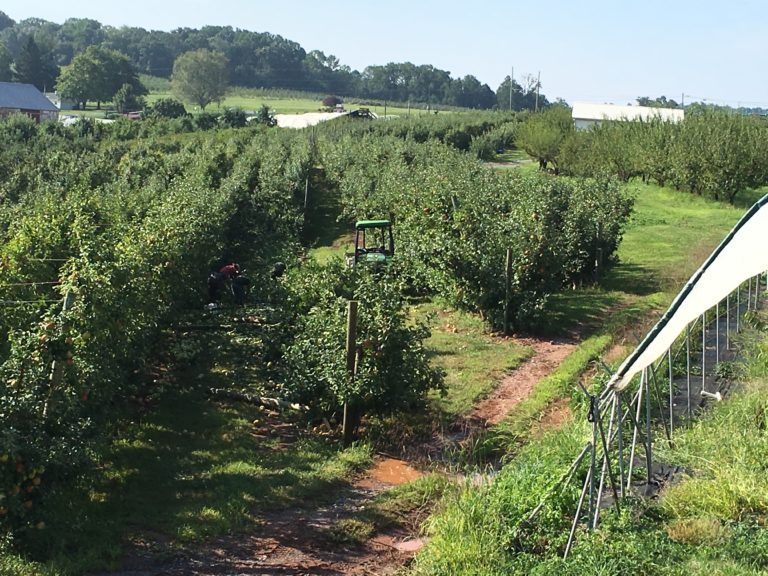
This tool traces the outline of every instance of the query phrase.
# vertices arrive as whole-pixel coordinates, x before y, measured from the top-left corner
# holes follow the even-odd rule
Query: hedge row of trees
[[[0,524],[11,529],[35,520],[37,508],[52,485],[88,468],[91,451],[105,439],[131,399],[147,385],[146,372],[156,358],[167,327],[185,311],[202,308],[205,279],[212,265],[222,258],[240,259],[258,245],[263,262],[252,262],[255,271],[285,254],[295,254],[300,222],[296,199],[309,158],[306,140],[281,141],[282,133],[259,129],[227,134],[225,139],[205,134],[166,144],[150,141],[119,142],[70,129],[65,134],[53,133],[21,116],[0,124],[0,161],[4,175],[0,191],[0,307],[0,494]]]
[[[255,284],[265,284],[271,264],[280,258],[290,269],[272,295],[281,320],[270,336],[263,365],[272,359],[271,378],[259,392],[312,405],[311,416],[330,416],[346,401],[362,412],[390,413],[419,406],[428,390],[442,388],[442,375],[431,367],[423,343],[429,331],[410,322],[406,295],[414,292],[440,294],[466,309],[479,310],[496,326],[509,303],[516,328],[532,323],[550,291],[591,273],[597,248],[612,253],[631,204],[612,182],[494,174],[471,156],[431,136],[421,143],[404,135],[375,134],[350,123],[304,131],[275,131],[263,126],[192,134],[174,139],[125,139],[120,124],[89,130],[37,124],[19,115],[0,125],[0,266],[3,279],[0,289],[0,481],[0,525],[10,529],[32,523],[47,491],[56,483],[88,470],[91,450],[108,437],[130,399],[146,389],[145,377],[171,324],[184,312],[202,308],[205,276],[219,259],[237,260],[249,269]],[[342,196],[348,218],[395,214],[399,263],[387,274],[375,277],[365,268],[350,270],[339,259],[328,265],[299,264],[304,188],[311,174],[313,183]],[[357,378],[349,381],[343,359],[345,303],[353,296],[361,301]],[[507,247],[513,250],[511,295],[506,299],[504,261]],[[504,126],[490,123],[482,129],[492,131]]]
[[[462,308],[481,312],[494,327],[501,327],[505,309],[509,307],[514,328],[531,327],[545,304],[547,295],[567,284],[594,277],[596,256],[603,253],[606,263],[620,242],[621,230],[631,210],[632,202],[613,179],[562,179],[540,174],[527,175],[515,172],[495,173],[470,156],[432,140],[422,144],[390,137],[369,135],[361,139],[350,136],[318,141],[327,180],[338,187],[349,219],[378,218],[392,213],[396,221],[398,256],[412,285],[420,291],[440,294]],[[505,261],[507,249],[512,249],[510,292],[505,286]]]
[[[336,57],[317,50],[308,52],[297,43],[270,33],[261,33],[219,26],[207,26],[200,29],[181,28],[168,32],[131,27],[110,28],[90,19],[70,18],[60,25],[36,17],[16,22],[0,11],[0,81],[12,78],[37,85],[40,89],[53,87],[60,67],[70,64],[75,57],[90,47],[113,50],[127,57],[139,73],[169,78],[174,70],[174,64],[182,54],[203,49],[221,54],[227,63],[227,75],[232,86],[279,88],[403,102],[450,105],[474,108],[508,108],[510,86],[514,93],[514,110],[534,109],[537,84],[528,80],[521,85],[506,79],[496,94],[494,90],[471,75],[453,79],[449,72],[430,65],[415,65],[409,62],[367,66],[361,73],[343,64]],[[539,103],[542,109],[547,99],[541,94]],[[26,63],[35,63],[33,72]]]
[[[686,109],[686,118],[677,124],[660,120],[604,122],[587,130],[574,131],[568,110],[555,107],[539,115],[531,116],[517,131],[518,144],[539,160],[544,169],[549,165],[561,173],[582,176],[613,175],[624,181],[636,177],[717,200],[732,202],[740,191],[768,184],[768,157],[764,151],[768,143],[768,119],[760,116],[746,116],[732,111],[699,107]]]

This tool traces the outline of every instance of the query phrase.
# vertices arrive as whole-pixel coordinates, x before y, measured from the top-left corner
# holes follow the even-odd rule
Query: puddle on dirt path
[[[392,458],[382,458],[377,460],[373,468],[369,471],[367,476],[357,484],[361,488],[372,489],[383,484],[391,486],[398,486],[418,479],[424,476],[424,473],[412,467],[404,461]]]

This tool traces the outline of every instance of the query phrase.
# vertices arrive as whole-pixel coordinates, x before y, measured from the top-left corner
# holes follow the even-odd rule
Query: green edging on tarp
[[[650,344],[664,328],[677,311],[685,299],[701,277],[740,230],[764,205],[768,204],[768,194],[766,194],[749,209],[702,265],[690,280],[686,284],[660,319],[625,362],[622,369],[611,378],[611,385],[607,387],[606,391],[611,390],[615,382],[623,378],[630,366],[640,357]]]

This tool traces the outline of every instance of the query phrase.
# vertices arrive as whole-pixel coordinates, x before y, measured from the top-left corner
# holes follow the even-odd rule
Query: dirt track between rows
[[[379,457],[374,467],[351,486],[340,490],[335,503],[312,510],[295,508],[262,516],[259,528],[249,533],[222,537],[182,552],[157,554],[157,547],[164,548],[156,542],[135,542],[123,563],[123,569],[108,576],[131,576],[312,575],[387,575],[396,573],[409,563],[424,543],[420,536],[420,527],[427,515],[427,511],[409,515],[399,527],[375,534],[362,545],[343,545],[328,538],[328,530],[338,519],[351,517],[381,492],[401,483],[419,477],[418,464],[390,458]],[[573,340],[527,338],[516,339],[520,344],[531,348],[534,352],[521,366],[504,376],[495,390],[488,398],[481,400],[463,421],[464,435],[473,433],[467,427],[486,428],[498,423],[519,403],[527,397],[541,379],[552,373],[577,345]],[[568,406],[556,404],[543,415],[539,427],[558,426],[568,417]],[[435,447],[434,439],[423,446],[410,447],[408,454],[423,455]],[[462,438],[456,437],[449,441],[459,442]]]

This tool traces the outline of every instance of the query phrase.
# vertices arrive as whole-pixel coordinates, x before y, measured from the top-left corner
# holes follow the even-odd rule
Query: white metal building
[[[684,120],[684,109],[661,108],[651,107],[578,102],[573,104],[572,113],[575,129],[585,129],[604,121],[649,120],[653,118],[659,118],[665,121],[678,122]]]

